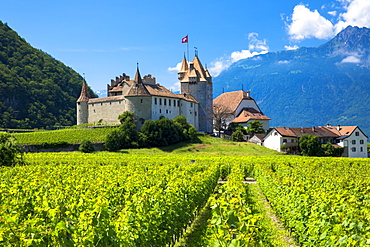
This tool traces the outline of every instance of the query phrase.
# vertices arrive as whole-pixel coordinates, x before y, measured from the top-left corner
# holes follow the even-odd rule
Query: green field
[[[27,133],[17,133],[13,134],[16,138],[18,144],[23,145],[30,145],[48,143],[60,143],[64,142],[70,144],[81,143],[84,139],[89,140],[93,142],[104,142],[107,134],[117,128],[85,128],[81,129],[68,129],[48,131],[39,131]]]
[[[368,246],[370,242],[370,163],[368,159],[330,158],[316,158],[284,155],[250,143],[237,143],[200,134],[197,143],[184,142],[164,148],[142,149],[128,149],[117,152],[97,152],[89,154],[78,152],[62,153],[29,153],[25,155],[27,166],[0,167],[0,246],[173,246],[178,247],[231,246]],[[254,178],[257,183],[245,184],[248,178]]]

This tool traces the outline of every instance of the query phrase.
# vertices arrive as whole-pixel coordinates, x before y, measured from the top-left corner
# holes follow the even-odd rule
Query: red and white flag
[[[182,39],[182,43],[188,43],[188,35],[183,38]]]

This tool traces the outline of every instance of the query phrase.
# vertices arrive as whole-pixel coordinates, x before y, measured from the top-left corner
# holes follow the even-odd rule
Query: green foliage
[[[55,126],[68,126],[73,125],[76,121],[76,101],[80,93],[83,78],[73,70],[40,50],[36,49],[32,47],[14,31],[0,21],[0,114],[0,127],[13,128],[52,128]],[[90,96],[97,96],[90,90]]]
[[[233,141],[235,141],[239,142],[244,141],[244,137],[243,139],[244,135],[243,132],[239,129],[238,129],[234,132],[233,132],[231,136]]]
[[[339,157],[343,154],[344,150],[344,148],[338,147],[334,147],[331,143],[327,143],[322,145],[321,146],[323,153],[324,156],[334,156]]]
[[[122,124],[119,128],[113,131],[107,135],[104,146],[107,150],[112,151],[116,151],[123,148],[130,148],[137,147],[138,137],[138,135],[134,121],[134,116],[132,113],[128,112],[124,112],[123,114],[119,116],[120,120]]]
[[[316,136],[305,134],[299,138],[299,147],[302,154],[306,156],[318,156],[322,154],[322,152],[321,147],[319,142],[319,138]]]
[[[257,120],[254,121],[249,123],[247,130],[247,132],[251,134],[252,135],[254,134],[265,133],[265,130],[261,127],[263,127],[263,123]]]
[[[85,140],[80,144],[79,149],[79,151],[86,153],[90,153],[95,151],[93,143],[89,140]]]
[[[20,149],[16,146],[14,137],[8,134],[0,134],[0,167],[3,166],[14,166],[18,164],[23,164],[23,155]]]
[[[34,144],[37,145],[41,145],[44,147],[49,147],[66,145],[73,144],[82,143],[83,140],[88,139],[95,143],[99,142],[101,143],[105,141],[107,135],[114,130],[118,128],[106,127],[104,128],[93,128],[71,129],[67,129],[51,131],[40,131],[25,133],[18,133],[12,134],[17,138],[18,144],[25,145],[30,145]]]

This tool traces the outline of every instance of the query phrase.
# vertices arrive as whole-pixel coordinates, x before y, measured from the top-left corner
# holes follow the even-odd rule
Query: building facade
[[[224,117],[223,121],[225,127],[234,122],[240,124],[246,128],[250,122],[257,120],[263,124],[262,128],[266,131],[269,129],[269,122],[270,118],[263,114],[261,110],[254,99],[250,95],[250,91],[245,91],[241,90],[239,91],[227,92],[220,95],[213,100],[213,110],[214,118]]]
[[[208,96],[212,105],[212,81],[207,69],[203,68],[197,55],[192,63],[188,64],[185,58],[182,63],[184,68],[179,73],[179,77],[181,85],[181,90],[180,94],[175,94],[160,84],[156,83],[156,78],[149,74],[142,78],[138,68],[134,80],[124,74],[112,81],[107,86],[108,97],[99,98],[91,98],[88,93],[88,89],[86,83],[83,84],[80,96],[77,101],[77,124],[94,123],[102,122],[111,123],[119,123],[118,116],[125,111],[129,111],[135,114],[140,125],[149,119],[156,120],[163,116],[172,119],[177,116],[182,115],[186,117],[188,122],[194,126],[199,131],[209,132],[207,121],[203,121],[207,118],[207,107],[209,107]],[[206,84],[202,75],[206,75]],[[180,74],[184,75],[181,78]],[[191,78],[191,83],[188,79]]]
[[[368,157],[367,150],[367,137],[358,126],[336,126],[326,125],[328,126],[310,127],[298,127],[294,128],[290,127],[275,127],[265,136],[263,144],[266,147],[280,152],[284,150],[289,149],[294,152],[298,152],[299,146],[299,137],[304,134],[313,135],[318,137],[321,144],[331,143],[335,146],[344,148],[343,157],[355,157],[364,158]]]

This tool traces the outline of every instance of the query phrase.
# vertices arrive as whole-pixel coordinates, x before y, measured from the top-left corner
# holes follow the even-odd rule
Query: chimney
[[[331,124],[329,122],[326,127],[331,127]]]
[[[315,126],[312,126],[312,131],[315,132]]]
[[[337,127],[337,131],[340,131],[341,130],[341,126],[339,124]]]
[[[247,92],[246,90],[247,97],[250,97],[250,90],[248,90]]]

